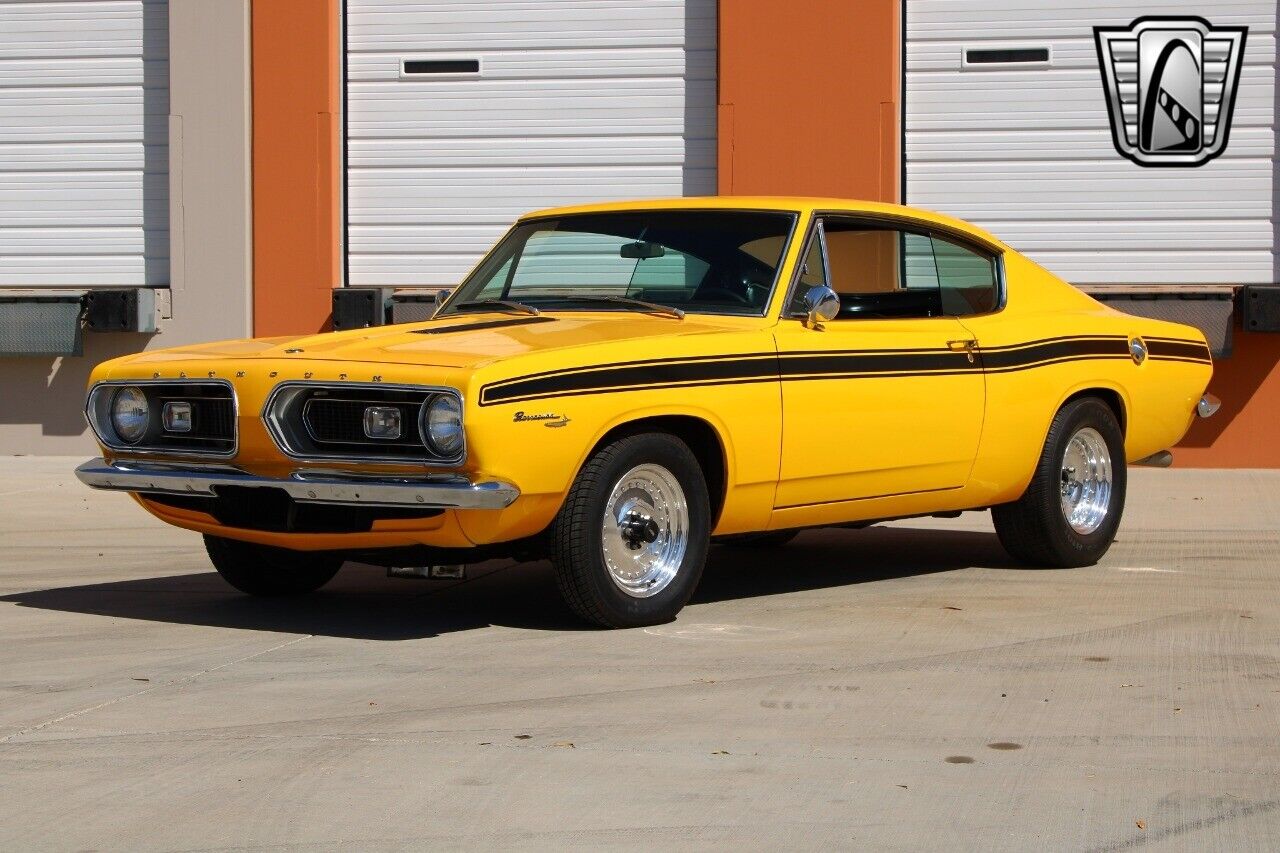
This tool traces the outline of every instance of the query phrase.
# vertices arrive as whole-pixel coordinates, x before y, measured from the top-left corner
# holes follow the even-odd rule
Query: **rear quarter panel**
[[[988,367],[986,421],[970,487],[974,503],[994,504],[1017,499],[1028,485],[1054,416],[1068,398],[1091,389],[1114,391],[1124,407],[1126,459],[1131,462],[1174,446],[1189,429],[1197,402],[1207,386],[1212,370],[1203,334],[1194,328],[1125,314],[1106,307],[1016,253],[1008,252],[1005,259],[1008,293],[1006,309],[995,314],[964,320],[978,339],[986,361],[996,361],[994,350],[1042,341],[1071,340],[1078,356],[1036,361],[1029,355],[1023,364],[1000,368]],[[1142,336],[1153,352],[1140,366],[1128,355],[1128,340]],[[1159,354],[1189,349],[1172,341],[1199,343],[1201,356],[1198,360]]]

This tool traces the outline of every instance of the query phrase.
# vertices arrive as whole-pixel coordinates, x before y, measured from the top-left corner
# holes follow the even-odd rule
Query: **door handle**
[[[947,341],[948,349],[955,352],[966,352],[970,363],[975,362],[975,352],[978,343],[976,339],[960,339]]]

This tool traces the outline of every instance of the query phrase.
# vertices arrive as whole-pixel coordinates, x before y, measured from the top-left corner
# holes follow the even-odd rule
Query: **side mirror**
[[[834,319],[839,313],[841,306],[839,297],[828,285],[817,285],[810,288],[804,295],[803,302],[806,313],[805,325],[810,328],[821,330],[823,323]]]
[[[431,316],[433,317],[437,315],[452,292],[450,289],[440,289],[435,292],[434,297],[434,305]]]

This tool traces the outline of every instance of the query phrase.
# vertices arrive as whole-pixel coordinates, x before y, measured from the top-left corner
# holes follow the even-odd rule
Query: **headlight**
[[[441,394],[434,397],[427,405],[424,411],[422,429],[423,436],[431,450],[442,457],[455,457],[461,452],[463,445],[463,433],[461,408],[457,399],[451,395]]]
[[[142,439],[148,429],[150,416],[147,398],[143,391],[135,386],[126,386],[117,391],[113,397],[111,409],[111,425],[119,438],[129,444],[135,444]]]

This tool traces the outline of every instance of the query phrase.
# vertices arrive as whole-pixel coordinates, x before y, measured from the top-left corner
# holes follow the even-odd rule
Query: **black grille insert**
[[[423,437],[420,422],[423,409],[441,395],[457,396],[454,391],[406,386],[362,384],[334,385],[307,383],[284,383],[274,393],[268,406],[267,425],[281,448],[294,457],[305,458],[452,464],[460,462],[463,454],[450,458],[441,457]],[[369,437],[365,430],[365,413],[371,407],[389,407],[399,410],[401,433],[394,439]]]
[[[422,403],[416,402],[359,399],[337,399],[325,397],[313,397],[305,403],[303,411],[304,423],[312,438],[320,444],[366,445],[373,444],[384,447],[410,447],[421,453],[425,448],[420,436],[418,422]],[[364,416],[366,409],[372,406],[393,407],[400,411],[401,435],[394,439],[371,439],[364,432]]]

